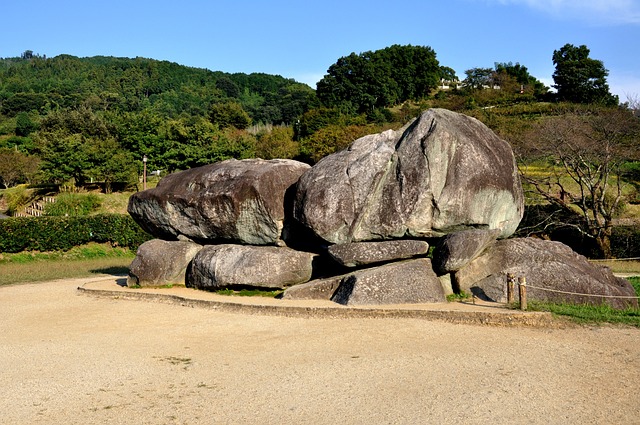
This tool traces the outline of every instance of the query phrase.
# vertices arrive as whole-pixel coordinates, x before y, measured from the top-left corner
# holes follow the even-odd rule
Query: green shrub
[[[22,207],[30,202],[33,198],[33,190],[29,190],[26,185],[20,185],[12,188],[3,190],[2,193],[2,197],[5,201],[7,206],[6,213],[10,215],[15,213],[17,211]]]
[[[68,250],[74,247],[91,242],[104,243],[108,242],[113,246],[127,247],[134,250],[142,243],[148,240],[152,237],[142,230],[130,216],[118,214],[103,214],[85,217],[29,217],[9,218],[0,221],[0,252],[14,253],[24,251],[43,251]]]
[[[56,197],[56,203],[51,203],[46,205],[44,211],[47,216],[86,216],[98,209],[101,204],[100,199],[96,194],[62,193]]]

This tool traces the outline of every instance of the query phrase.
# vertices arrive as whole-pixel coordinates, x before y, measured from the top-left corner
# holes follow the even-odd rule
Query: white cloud
[[[486,0],[491,3],[498,3],[504,5],[515,4],[524,5],[529,7],[549,14],[559,19],[581,19],[593,24],[640,24],[640,0]]]

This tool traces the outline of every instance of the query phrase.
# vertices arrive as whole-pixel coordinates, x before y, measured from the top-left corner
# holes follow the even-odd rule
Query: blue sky
[[[640,98],[640,0],[394,0],[318,1],[184,0],[178,1],[156,0],[103,1],[85,0],[3,0],[0,57],[15,57],[27,49],[51,57],[64,53],[82,57],[92,56],[147,57],[215,71],[278,74],[313,86],[340,56],[383,48],[395,44],[429,46],[433,48],[441,65],[455,69],[459,77],[464,78],[464,71],[474,67],[493,67],[495,62],[518,62],[528,68],[531,74],[549,85],[553,83],[552,53],[567,43],[588,46],[592,58],[602,60],[609,71],[608,81],[612,92],[623,100]]]

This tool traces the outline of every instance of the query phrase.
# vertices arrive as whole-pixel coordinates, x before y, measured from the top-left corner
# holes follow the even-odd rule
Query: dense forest
[[[191,68],[172,63],[139,58],[133,59],[102,57],[80,58],[64,55],[53,58],[25,55],[0,61],[0,147],[11,148],[41,160],[39,178],[59,184],[73,178],[78,185],[90,179],[110,182],[135,180],[138,159],[147,154],[150,167],[168,172],[231,157],[246,157],[255,155],[255,139],[245,131],[250,125],[259,126],[265,124],[290,125],[309,109],[317,105],[316,92],[307,86],[282,77],[263,74],[231,74]]]
[[[395,45],[378,51],[351,55],[338,59],[318,85],[318,91],[285,77],[263,74],[235,74],[192,68],[164,61],[107,57],[79,58],[67,55],[50,58],[26,50],[20,57],[0,59],[0,183],[6,187],[25,182],[71,183],[81,186],[88,182],[102,182],[108,191],[114,183],[134,183],[140,173],[141,158],[146,155],[150,170],[167,173],[228,158],[283,157],[313,162],[362,135],[403,124],[434,99],[453,109],[476,105],[476,101],[453,90],[445,95],[440,86],[459,80],[451,68],[440,66],[434,51],[428,47]],[[546,88],[530,76],[521,64],[496,64],[495,70],[486,74],[486,84],[501,84],[504,88],[496,98],[483,100],[490,102],[511,101],[513,92],[518,91],[521,101],[531,101],[543,95]],[[476,73],[470,87],[484,82]]]
[[[567,44],[549,55],[555,66],[553,93],[520,63],[496,63],[490,68],[477,67],[465,71],[465,78],[460,80],[453,69],[440,64],[430,46],[393,46],[376,51],[350,54],[336,59],[315,89],[279,75],[225,73],[144,58],[78,57],[63,55],[51,58],[28,51],[17,57],[0,59],[0,187],[8,188],[23,183],[109,190],[139,189],[143,157],[147,157],[148,172],[161,175],[229,158],[294,158],[311,164],[362,136],[391,128],[398,128],[427,108],[442,107],[479,118],[512,145],[519,159],[528,189],[528,204],[553,208],[540,212],[539,223],[551,214],[595,241],[605,256],[614,220],[625,204],[638,201],[638,122],[636,101],[622,105],[609,91],[604,63],[590,57],[588,47]],[[545,174],[526,173],[536,167],[546,169]]]

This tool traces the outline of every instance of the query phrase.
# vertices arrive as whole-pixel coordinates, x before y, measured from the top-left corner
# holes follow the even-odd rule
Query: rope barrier
[[[603,259],[591,259],[588,261],[593,262],[606,262],[625,261],[633,261],[640,260],[640,257],[634,257],[632,258],[623,258]]]
[[[538,287],[527,284],[527,288],[537,289],[539,290],[558,293],[588,297],[608,298],[631,299],[636,299],[640,298],[639,296],[620,296],[606,295],[586,294],[571,292],[556,290],[545,288]]]

